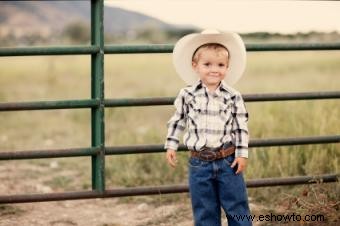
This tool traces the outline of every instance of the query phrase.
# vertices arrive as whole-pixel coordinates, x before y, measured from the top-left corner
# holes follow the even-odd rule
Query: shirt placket
[[[209,119],[208,115],[208,111],[210,102],[210,98],[208,94],[207,96],[206,107],[205,106],[204,113],[204,124],[205,122],[204,127],[205,131],[204,136],[205,134],[205,142],[206,146],[209,146],[209,133],[207,132],[209,123],[208,119]]]
[[[207,131],[212,129],[214,128],[210,125],[214,125],[214,116],[208,114],[208,110],[212,112],[215,111],[216,99],[215,101],[214,95],[210,94],[208,96],[206,114],[205,127]],[[215,145],[213,142],[214,138],[214,134],[206,132],[206,142],[208,146],[214,147]]]

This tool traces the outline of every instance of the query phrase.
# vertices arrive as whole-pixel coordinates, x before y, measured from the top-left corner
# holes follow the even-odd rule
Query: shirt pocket
[[[202,111],[202,109],[200,105],[196,102],[195,101],[191,101],[188,105],[188,116],[191,120],[196,121],[198,120],[200,115],[201,115]]]
[[[224,123],[225,121],[225,123],[230,121],[232,114],[232,107],[231,103],[226,104],[222,103],[219,106],[219,117]]]

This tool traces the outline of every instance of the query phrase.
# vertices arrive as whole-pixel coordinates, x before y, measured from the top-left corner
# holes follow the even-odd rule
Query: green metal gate
[[[44,110],[53,109],[68,109],[91,108],[91,147],[64,149],[8,152],[0,152],[0,160],[14,160],[23,159],[92,156],[92,191],[87,191],[26,195],[17,195],[5,196],[0,193],[0,203],[14,203],[82,199],[140,195],[147,195],[173,193],[188,192],[188,185],[178,185],[151,187],[139,187],[109,190],[105,188],[105,155],[134,154],[163,152],[163,145],[145,145],[118,147],[105,147],[105,136],[104,111],[105,107],[153,106],[158,105],[172,105],[174,97],[156,98],[122,99],[104,99],[104,54],[156,53],[171,53],[174,45],[104,45],[104,34],[103,13],[104,5],[103,0],[91,0],[91,46],[55,47],[7,48],[0,48],[0,56],[64,55],[91,55],[91,99],[79,100],[0,103],[0,111]],[[279,94],[263,94],[243,95],[246,102],[320,99],[340,99],[340,91],[334,92],[291,93]],[[340,134],[330,136],[250,140],[249,148],[259,147],[331,143],[340,143]],[[319,179],[325,182],[334,182],[338,180],[339,174],[329,174],[316,176],[304,176],[285,178],[273,178],[250,180],[246,182],[248,187],[272,186],[314,183]],[[315,44],[266,44],[246,45],[247,51],[281,51],[304,50],[340,50],[340,43],[319,43]],[[179,151],[185,151],[185,147],[181,145]]]

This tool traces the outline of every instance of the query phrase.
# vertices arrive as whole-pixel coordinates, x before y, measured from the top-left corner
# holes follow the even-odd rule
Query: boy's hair
[[[216,52],[225,51],[227,52],[227,57],[229,61],[230,55],[228,50],[225,46],[218,43],[207,43],[198,47],[195,51],[192,57],[192,62],[196,62],[196,64],[198,60],[201,52],[204,50],[208,49],[212,49],[216,51]]]

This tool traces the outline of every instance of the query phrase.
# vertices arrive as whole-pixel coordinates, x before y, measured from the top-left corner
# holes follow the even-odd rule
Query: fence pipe
[[[79,108],[88,108],[99,107],[102,102],[98,99],[90,99],[88,100],[70,100],[48,101],[24,102],[10,102],[0,103],[0,111],[11,111],[34,110],[66,109]],[[312,92],[290,93],[284,93],[278,94],[274,93],[268,94],[247,94],[243,95],[244,100],[247,102],[280,101],[303,100],[311,100],[340,99],[340,91],[332,91],[330,92]],[[157,97],[153,98],[133,98],[111,99],[104,99],[104,107],[123,107],[146,106],[168,105],[172,105],[174,101],[175,97]]]
[[[303,51],[310,50],[314,51],[325,50],[329,51],[330,50],[340,50],[340,42],[334,42],[332,43],[283,43],[261,44],[252,44],[250,43],[246,45],[247,50],[250,51],[256,51],[254,52],[263,51]]]
[[[93,156],[100,153],[101,147],[93,147],[91,148],[80,148],[58,149],[47,150],[21,151],[4,151],[0,152],[0,160],[19,160],[23,159],[46,158],[58,158],[65,157],[88,156]],[[251,140],[249,144],[249,148],[264,147],[280,146],[299,145],[318,144],[335,143],[340,143],[340,135],[333,136],[305,137],[294,138],[259,139]],[[159,153],[164,152],[163,145],[157,144],[155,145],[145,145],[123,146],[105,147],[105,155],[139,154],[150,153]],[[183,144],[179,146],[179,151],[186,151],[187,149]]]
[[[100,105],[100,100],[90,99],[86,100],[67,100],[51,101],[47,101],[25,102],[14,102],[0,103],[0,112],[3,111],[21,111],[26,110],[24,111],[31,110],[46,110],[67,109],[71,109],[90,108],[99,107]]]
[[[242,95],[245,101],[248,102],[255,102],[274,101],[281,101],[302,100],[315,100],[320,99],[318,100],[329,99],[339,99],[340,97],[340,91],[329,91],[325,92],[309,92],[289,93],[278,93],[258,94],[248,94]]]
[[[100,51],[91,55],[91,98],[100,101],[100,105],[95,107],[91,107],[91,143],[92,147],[99,147],[100,151],[97,155],[91,156],[92,168],[92,189],[102,193],[105,189],[105,140],[104,117],[104,70],[104,50],[103,52],[104,44],[103,17],[104,9],[103,0],[91,0],[91,44],[94,45],[99,46]]]
[[[333,136],[329,136],[307,137],[299,137],[285,138],[263,139],[256,139],[249,141],[249,148],[264,147],[279,146],[302,145],[315,144],[336,143],[340,143],[340,135],[335,135]],[[134,146],[124,146],[106,147],[106,155],[130,154],[153,153],[164,152],[164,145],[136,145]],[[178,151],[186,151],[187,149],[185,145],[181,144],[178,149]]]
[[[312,92],[290,93],[285,93],[277,94],[273,93],[267,94],[246,94],[242,95],[246,103],[247,102],[253,102],[276,101],[280,101],[303,100],[314,100],[318,99],[322,100],[327,99],[340,99],[340,91],[332,91],[330,92]],[[168,105],[172,105],[176,97],[158,97],[154,98],[133,98],[111,99],[105,99],[105,107],[126,107],[145,106]]]
[[[138,187],[126,188],[111,189],[103,191],[105,192],[91,191],[67,192],[61,193],[34,194],[26,195],[16,195],[0,196],[0,204],[16,203],[37,202],[53,201],[72,200],[82,199],[105,198],[119,197],[130,196],[153,195],[167,194],[178,193],[183,193],[188,192],[188,185],[184,184],[179,185],[163,186]],[[335,182],[339,181],[339,174],[324,174],[326,175],[308,176],[302,176],[283,178],[273,178],[255,179],[247,180],[246,183],[247,187],[252,188],[258,187],[277,186],[295,185],[304,184],[326,183]]]
[[[90,46],[73,46],[43,47],[39,46],[35,47],[21,47],[17,48],[13,47],[4,47],[0,48],[0,57],[15,56],[34,56],[41,55],[39,56],[48,55],[77,55],[92,54],[100,52],[100,47],[93,44]],[[263,44],[264,43],[255,44],[249,43],[245,45],[248,52],[257,51],[297,51],[311,50],[315,51],[322,50],[340,50],[340,43],[283,43]],[[172,44],[153,44],[151,45],[108,45],[104,46],[104,50],[105,54],[134,54],[157,53],[172,53],[174,45]]]
[[[91,54],[98,53],[100,49],[98,46],[59,46],[57,47],[27,47],[11,48],[7,47],[3,48],[0,48],[0,57],[15,56],[33,56],[54,55],[87,55]]]
[[[307,50],[340,50],[340,43],[284,43],[262,44],[253,44],[249,43],[245,45],[247,51],[293,51],[300,50],[298,51]],[[105,54],[134,54],[157,53],[171,53],[173,50],[174,44],[155,44],[153,45],[109,45],[105,46],[104,51],[105,49]]]
[[[14,151],[0,152],[0,160],[18,160],[31,159],[52,158],[76,157],[89,156],[91,156],[98,155],[100,151],[100,148],[93,147],[91,148],[73,148],[61,149],[39,150],[34,150],[18,151]]]

